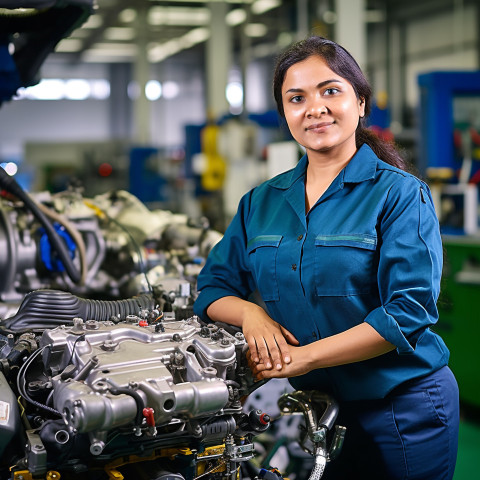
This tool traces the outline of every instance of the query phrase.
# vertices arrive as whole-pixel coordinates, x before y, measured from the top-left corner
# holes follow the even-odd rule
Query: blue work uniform
[[[295,168],[268,180],[244,195],[238,209],[222,240],[212,250],[198,279],[199,294],[193,309],[203,320],[209,320],[206,310],[211,303],[226,295],[247,299],[258,289],[269,315],[293,334],[303,346],[366,322],[397,348],[392,352],[365,361],[316,370],[289,380],[295,389],[316,389],[330,393],[340,401],[340,415],[347,425],[346,462],[340,460],[327,478],[365,478],[359,475],[363,459],[377,466],[377,470],[366,469],[365,479],[447,479],[452,478],[456,455],[458,428],[458,387],[447,365],[449,352],[444,342],[432,329],[438,318],[436,303],[439,294],[443,253],[439,227],[430,192],[426,184],[414,176],[381,161],[365,143],[309,211],[305,211],[305,182],[308,159],[305,155]],[[435,455],[435,462],[422,445]]]
[[[326,390],[340,400],[358,400],[383,397],[396,386],[410,379],[423,376],[447,364],[449,352],[441,338],[431,330],[438,317],[436,302],[439,292],[442,264],[442,246],[438,223],[428,187],[417,178],[378,159],[369,146],[363,145],[309,212],[305,212],[305,177],[308,161],[305,155],[294,169],[281,174],[253,189],[242,198],[238,211],[222,239],[212,251],[198,279],[199,296],[194,309],[201,318],[207,319],[206,309],[214,300],[231,295],[246,299],[257,288],[265,304],[269,315],[293,334],[304,345],[346,330],[365,321],[396,347],[394,351],[376,358],[356,363],[317,370],[303,376],[292,378],[291,382],[296,389],[316,388]]]

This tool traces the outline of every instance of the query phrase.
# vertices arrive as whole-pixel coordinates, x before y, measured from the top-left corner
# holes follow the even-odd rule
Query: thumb
[[[289,344],[298,345],[299,343],[299,342],[294,335],[285,328],[283,326],[279,327],[281,328],[282,333],[286,339]]]

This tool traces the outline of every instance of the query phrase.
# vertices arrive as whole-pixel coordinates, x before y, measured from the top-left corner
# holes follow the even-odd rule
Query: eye
[[[333,95],[340,92],[340,90],[338,88],[334,87],[329,87],[324,91],[324,95]]]
[[[291,97],[289,101],[292,103],[299,103],[303,100],[303,96],[299,95],[294,95],[296,96]]]

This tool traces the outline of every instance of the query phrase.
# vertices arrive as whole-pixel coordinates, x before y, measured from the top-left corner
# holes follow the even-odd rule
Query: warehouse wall
[[[454,12],[452,2],[452,10],[417,18],[412,18],[408,21],[389,25],[382,23],[370,25],[368,32],[368,57],[367,69],[370,80],[376,92],[390,90],[390,100],[400,108],[416,108],[419,97],[417,78],[419,74],[436,70],[479,70],[479,31],[477,7],[473,5],[466,5],[462,12]]]

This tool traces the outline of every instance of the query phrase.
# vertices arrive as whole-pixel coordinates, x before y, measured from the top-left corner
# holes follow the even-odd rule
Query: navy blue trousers
[[[457,456],[459,419],[459,401],[458,386],[453,374],[447,366],[438,371],[422,378],[410,381],[398,387],[385,398],[380,400],[353,402],[340,402],[340,412],[336,423],[348,427],[343,448],[337,459],[328,463],[322,480],[452,480]]]

